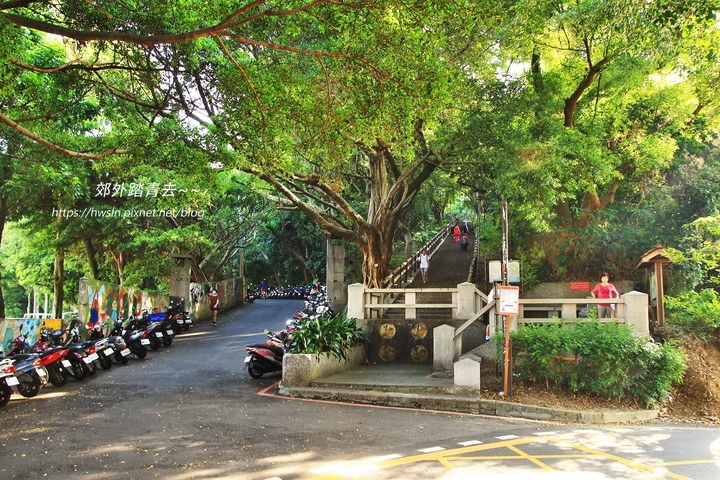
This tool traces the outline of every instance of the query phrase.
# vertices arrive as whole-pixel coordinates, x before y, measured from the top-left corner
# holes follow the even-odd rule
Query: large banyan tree
[[[0,75],[8,77],[20,71],[63,77],[74,85],[84,85],[83,100],[95,102],[106,123],[106,135],[95,135],[82,151],[71,149],[41,127],[43,115],[25,116],[20,105],[0,111],[0,124],[58,153],[95,162],[95,166],[120,155],[136,162],[158,161],[147,157],[148,148],[134,149],[144,129],[173,129],[172,148],[156,144],[152,151],[161,156],[182,148],[203,151],[208,164],[246,171],[265,181],[281,208],[293,207],[306,214],[324,233],[356,244],[365,256],[363,275],[367,285],[379,287],[388,273],[393,241],[400,217],[428,176],[442,164],[442,156],[431,147],[442,127],[454,122],[454,110],[462,101],[462,83],[467,77],[467,65],[487,54],[495,9],[491,2],[481,7],[470,1],[432,2],[304,0],[247,2],[182,0],[145,2],[11,0],[0,3],[3,45]],[[58,55],[29,55],[18,40],[31,38],[48,44]],[[62,115],[62,107],[54,106],[47,116]],[[14,92],[2,91],[2,97],[9,98]]]

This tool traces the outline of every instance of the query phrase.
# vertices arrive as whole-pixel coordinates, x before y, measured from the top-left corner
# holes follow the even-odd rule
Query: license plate
[[[17,378],[13,376],[10,376],[5,378],[6,382],[8,386],[14,386],[19,385],[19,382]]]
[[[171,329],[168,329],[167,332],[169,335],[173,335],[174,333],[175,332]]]
[[[193,321],[189,319],[187,320],[186,321],[187,324],[192,324],[193,322]]]
[[[112,348],[108,348],[104,350],[104,354],[108,356],[114,354],[114,350]]]
[[[251,361],[252,358],[253,357],[248,355],[248,356],[245,357],[244,363],[247,364]]]
[[[141,344],[144,345],[148,345],[150,344],[150,340],[146,338],[142,338],[144,339],[141,339]]]
[[[37,372],[39,376],[44,377],[46,376],[45,370],[43,369],[37,369]]]
[[[186,322],[182,319],[177,319],[177,323],[179,324],[183,324]]]
[[[73,365],[67,360],[62,360],[61,362],[64,367],[70,368]]]
[[[127,356],[131,354],[131,353],[130,349],[126,348],[120,351],[120,352],[122,356]]]
[[[90,361],[94,361],[99,359],[99,357],[97,353],[94,353],[90,355],[86,358],[90,359]]]
[[[156,337],[161,338],[163,337],[163,333],[161,332],[155,332]]]

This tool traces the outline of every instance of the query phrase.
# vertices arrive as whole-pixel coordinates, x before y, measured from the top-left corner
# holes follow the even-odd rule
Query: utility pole
[[[504,355],[503,378],[503,390],[506,397],[511,399],[512,395],[512,348],[510,334],[511,316],[507,315],[503,315],[504,321]],[[508,205],[506,201],[503,201],[501,206],[502,214],[502,256],[501,271],[502,285],[508,287],[509,240],[508,213]]]

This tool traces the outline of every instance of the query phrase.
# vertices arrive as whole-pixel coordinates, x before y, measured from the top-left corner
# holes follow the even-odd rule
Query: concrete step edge
[[[529,405],[480,398],[476,395],[470,395],[461,393],[447,394],[393,392],[380,390],[355,390],[335,387],[332,389],[316,387],[285,387],[281,385],[279,393],[285,396],[301,398],[387,406],[392,407],[453,412],[528,419],[535,420],[593,424],[639,422],[657,419],[659,410],[609,411],[579,411]]]

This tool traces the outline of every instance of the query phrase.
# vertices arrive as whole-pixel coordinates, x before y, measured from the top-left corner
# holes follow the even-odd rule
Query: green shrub
[[[365,334],[357,325],[355,319],[349,319],[339,315],[331,318],[320,317],[304,322],[296,332],[294,332],[289,347],[290,353],[301,353],[312,354],[329,353],[339,359],[345,359],[348,350],[362,342]]]
[[[714,289],[705,289],[698,292],[692,291],[686,292],[676,297],[666,296],[665,301],[667,312],[667,323],[677,330],[687,333],[693,333],[702,338],[707,339],[715,336],[720,328],[720,297]]]
[[[602,323],[591,321],[567,326],[560,323],[523,326],[512,335],[514,364],[514,372],[531,381],[543,381],[549,386],[551,382],[557,388],[564,386],[575,392],[586,392],[607,398],[619,398],[630,395],[648,405],[658,405],[668,400],[674,384],[680,382],[685,371],[684,354],[672,344],[653,344],[643,337],[638,336],[627,326],[615,323]]]

